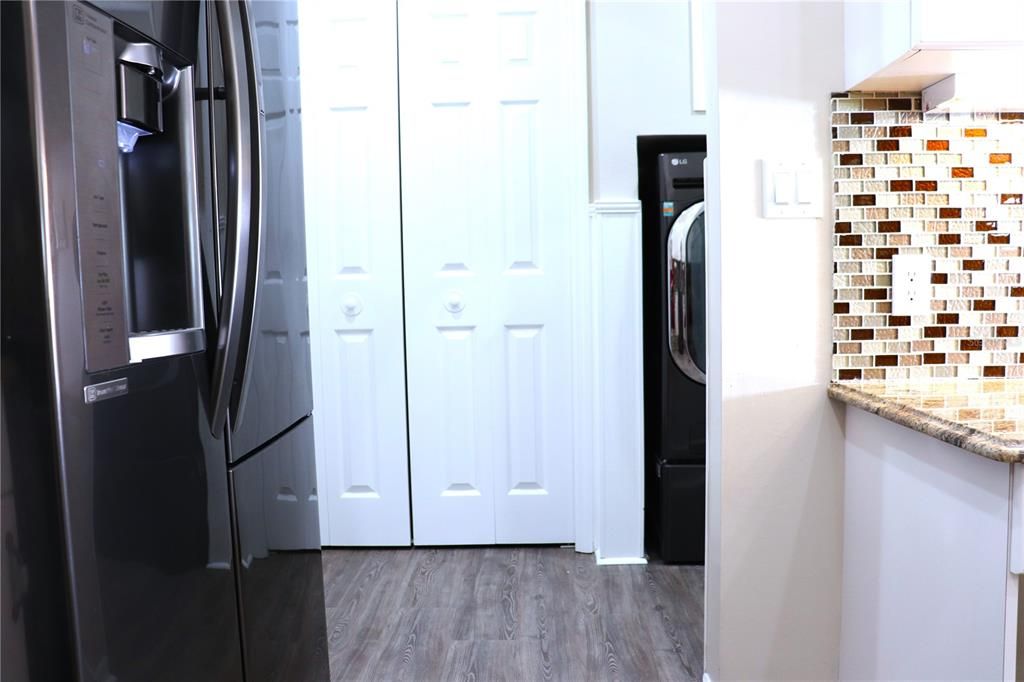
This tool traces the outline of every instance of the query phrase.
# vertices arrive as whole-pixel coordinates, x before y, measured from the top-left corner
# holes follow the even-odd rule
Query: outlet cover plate
[[[933,264],[931,256],[924,254],[897,254],[892,257],[892,313],[899,315],[923,315],[931,312],[932,290],[931,276]]]

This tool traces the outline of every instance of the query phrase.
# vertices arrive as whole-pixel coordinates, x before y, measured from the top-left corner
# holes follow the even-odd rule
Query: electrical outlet
[[[932,257],[922,254],[894,255],[892,259],[892,310],[895,315],[917,315],[931,313],[932,283],[931,285]]]

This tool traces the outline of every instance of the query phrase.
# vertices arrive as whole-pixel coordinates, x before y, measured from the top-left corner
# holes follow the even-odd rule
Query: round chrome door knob
[[[349,317],[354,317],[359,315],[363,309],[363,305],[361,299],[357,296],[353,294],[349,294],[342,300],[342,308],[345,315]]]
[[[454,314],[462,311],[465,307],[465,303],[463,299],[463,295],[461,291],[453,290],[448,295],[444,305],[449,312]]]

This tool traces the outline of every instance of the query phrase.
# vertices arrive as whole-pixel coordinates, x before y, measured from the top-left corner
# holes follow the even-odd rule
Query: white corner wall
[[[641,221],[637,187],[636,136],[644,134],[699,134],[705,132],[705,115],[692,112],[690,25],[690,8],[688,0],[592,0],[587,3],[590,105],[590,224],[587,232],[591,297],[589,308],[593,361],[593,444],[591,460],[594,466],[593,548],[600,563],[630,563],[644,560],[643,521],[644,489],[641,281],[640,258]]]
[[[769,679],[835,679],[838,672],[842,537],[842,412],[827,399],[831,348],[831,218],[769,221],[760,217],[759,159],[816,157],[823,179],[830,176],[829,93],[843,86],[842,2],[807,1],[715,2],[712,59],[717,65],[710,106],[716,119],[710,140],[709,237],[709,479],[710,497],[707,573],[706,672],[712,680]],[[822,183],[824,206],[831,207],[830,180]]]

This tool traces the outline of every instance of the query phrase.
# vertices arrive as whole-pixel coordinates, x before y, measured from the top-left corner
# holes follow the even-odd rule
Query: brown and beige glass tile
[[[919,93],[851,93],[833,99],[831,119],[834,157],[835,226],[834,235],[833,378],[839,380],[897,380],[927,378],[1024,377],[1024,340],[1019,340],[1024,319],[1024,113],[981,114],[922,114]],[[895,254],[923,254],[932,257],[932,301],[929,313],[909,316],[892,314],[891,259]]]

